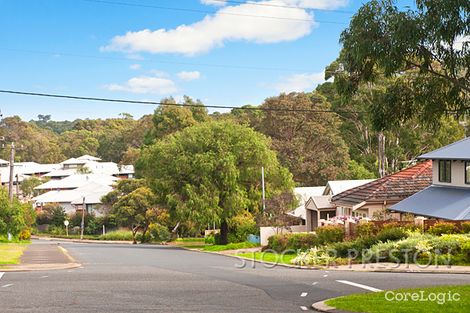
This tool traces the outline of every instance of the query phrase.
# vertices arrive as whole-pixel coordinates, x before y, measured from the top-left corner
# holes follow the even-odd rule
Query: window
[[[465,161],[465,184],[470,184],[470,161]]]
[[[439,160],[439,182],[443,182],[450,183],[451,181],[451,161],[449,160]]]

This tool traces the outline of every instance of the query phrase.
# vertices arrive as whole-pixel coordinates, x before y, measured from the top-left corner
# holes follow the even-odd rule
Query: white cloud
[[[173,29],[160,29],[154,30],[146,29],[139,31],[131,31],[123,35],[114,37],[108,46],[102,48],[103,51],[121,51],[129,53],[147,52],[154,53],[177,53],[187,55],[193,55],[207,52],[214,48],[223,46],[226,41],[243,41],[259,43],[275,43],[295,40],[308,35],[316,24],[312,14],[303,9],[297,8],[287,8],[272,6],[255,6],[247,4],[232,6],[227,6],[220,9],[213,15],[208,15],[201,21],[188,25],[183,24]],[[266,4],[284,4],[288,2],[292,4],[291,0],[270,0],[258,2]],[[324,7],[328,1],[324,0],[306,1],[311,8],[315,4]],[[241,15],[249,15],[279,17],[280,19],[254,17]]]
[[[324,71],[319,73],[306,73],[296,74],[285,77],[279,82],[271,86],[279,92],[286,92],[286,93],[295,91],[299,92],[304,91],[311,91],[319,84],[324,83]]]
[[[174,82],[167,78],[147,76],[141,76],[139,77],[135,77],[130,79],[126,82],[122,84],[110,84],[105,86],[105,88],[111,91],[123,91],[132,93],[145,94],[152,94],[167,95],[175,92],[178,90]]]
[[[225,0],[200,0],[201,3],[206,5],[223,6],[227,3],[226,2]]]
[[[183,71],[178,73],[177,74],[177,75],[181,80],[190,81],[199,79],[201,77],[201,73],[198,71]]]
[[[128,67],[133,70],[137,70],[141,68],[141,65],[139,64],[133,64]]]

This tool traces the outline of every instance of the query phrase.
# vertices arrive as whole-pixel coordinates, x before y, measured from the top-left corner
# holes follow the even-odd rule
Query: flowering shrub
[[[305,252],[300,252],[291,262],[294,264],[303,266],[306,265],[329,265],[335,261],[335,257],[330,256],[325,250],[315,247]]]

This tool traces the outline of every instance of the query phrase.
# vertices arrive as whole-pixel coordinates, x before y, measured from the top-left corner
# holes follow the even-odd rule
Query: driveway
[[[316,270],[303,270],[280,267],[268,268],[259,263],[243,265],[242,261],[231,257],[184,250],[168,246],[82,244],[78,243],[61,243],[83,267],[69,270],[14,273],[0,273],[0,294],[1,312],[181,312],[299,312],[310,309],[311,304],[327,298],[377,289],[389,289],[446,284],[470,284],[470,275],[453,274],[369,273]]]

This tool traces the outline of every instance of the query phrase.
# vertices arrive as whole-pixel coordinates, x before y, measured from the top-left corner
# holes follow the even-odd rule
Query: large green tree
[[[341,35],[342,50],[340,58],[342,69],[350,74],[342,89],[354,92],[365,82],[372,82],[381,77],[378,72],[391,79],[386,87],[383,99],[373,105],[374,121],[375,127],[381,130],[400,125],[400,123],[415,118],[431,125],[439,122],[443,116],[452,113],[460,114],[467,113],[470,109],[470,0],[416,0],[416,9],[400,10],[393,0],[372,0],[362,6],[352,19],[349,26]]]
[[[274,151],[270,150],[269,139],[250,128],[227,121],[212,121],[201,123],[165,137],[143,150],[140,162],[140,170],[157,196],[158,202],[169,209],[174,218],[181,221],[190,220],[202,229],[216,220],[221,227],[221,243],[227,243],[228,225],[229,219],[246,209],[257,215],[261,207],[261,168],[265,167],[267,198],[286,192],[292,192],[293,182],[289,171],[280,165]]]
[[[255,126],[262,133],[272,138],[272,148],[278,152],[281,163],[289,169],[293,175],[296,183],[306,186],[324,185],[327,181],[347,176],[349,159],[347,146],[340,134],[339,129],[341,122],[336,115],[329,112],[320,112],[331,109],[330,105],[326,98],[317,93],[289,93],[266,99],[261,108],[266,109],[259,125]],[[316,110],[319,112],[293,112],[279,111],[288,109],[307,110]]]

